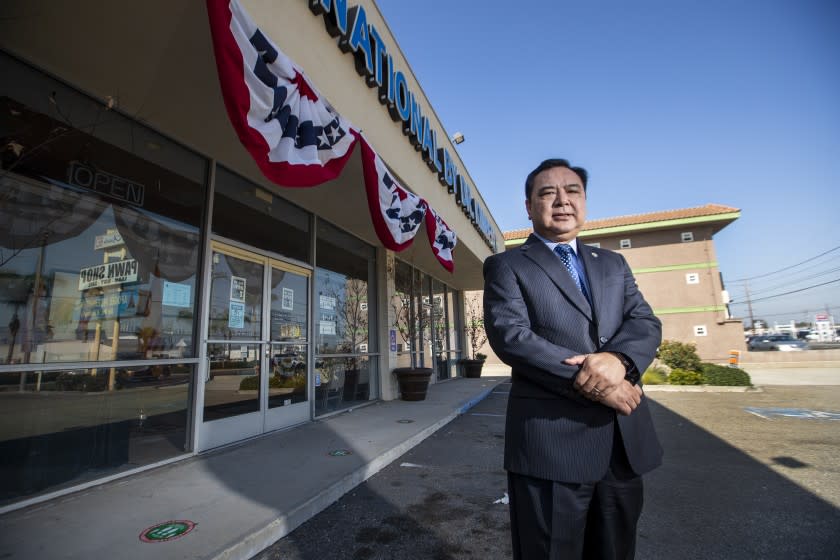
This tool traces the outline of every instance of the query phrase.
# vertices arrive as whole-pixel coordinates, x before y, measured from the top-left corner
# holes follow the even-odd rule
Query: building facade
[[[463,347],[463,291],[480,289],[482,260],[502,246],[502,235],[373,1],[346,2],[302,0],[114,3],[90,0],[58,4],[46,1],[5,1],[0,12],[0,378],[0,510],[14,508],[375,401],[399,397],[392,370],[401,366],[434,367],[433,383],[458,376]],[[312,128],[307,106],[333,120]],[[294,160],[310,146],[322,164]],[[321,148],[343,147],[346,152],[332,161]],[[283,55],[288,58],[288,83],[281,87]],[[259,91],[268,104],[262,108],[252,92]]]
[[[663,325],[663,339],[695,343],[700,357],[705,361],[726,362],[731,350],[745,351],[742,320],[730,317],[728,306],[729,298],[725,289],[715,253],[713,236],[740,216],[739,209],[709,203],[707,206],[587,221],[578,237],[584,243],[615,251],[623,255],[632,269],[640,289]],[[529,228],[504,233],[506,249],[521,245],[533,231]]]

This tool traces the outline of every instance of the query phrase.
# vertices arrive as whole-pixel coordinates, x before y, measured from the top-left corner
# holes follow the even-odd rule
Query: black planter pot
[[[481,375],[482,368],[485,360],[469,359],[463,359],[459,361],[463,365],[465,377],[470,378],[479,378]]]
[[[432,368],[420,368],[405,367],[401,368],[395,368],[393,371],[398,380],[402,400],[409,401],[416,401],[425,400],[430,379],[433,372]]]

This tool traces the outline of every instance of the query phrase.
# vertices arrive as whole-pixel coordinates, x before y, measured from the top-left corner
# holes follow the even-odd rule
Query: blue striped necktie
[[[572,249],[568,244],[557,244],[554,250],[559,256],[564,266],[574,281],[579,290],[586,296],[586,292],[577,269],[572,261]]]

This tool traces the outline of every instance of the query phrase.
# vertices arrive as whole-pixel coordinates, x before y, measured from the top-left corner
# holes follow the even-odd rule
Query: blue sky
[[[375,0],[448,134],[461,131],[467,139],[457,149],[499,226],[503,231],[528,227],[522,193],[524,177],[541,159],[564,156],[590,171],[588,215],[592,219],[720,203],[741,209],[741,218],[715,236],[719,265],[735,302],[744,302],[743,279],[748,277],[755,317],[774,321],[805,320],[806,313],[829,308],[840,322],[840,282],[780,297],[766,297],[840,279],[840,247],[840,29],[840,2],[829,0],[567,0],[527,2],[427,0]],[[823,256],[775,275],[770,273],[827,252]],[[747,316],[746,305],[735,305],[733,314]]]

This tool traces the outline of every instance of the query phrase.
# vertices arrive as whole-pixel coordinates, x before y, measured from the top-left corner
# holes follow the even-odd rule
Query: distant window
[[[686,275],[686,283],[689,284],[699,284],[700,279],[698,273],[689,273],[687,274]]]
[[[368,352],[368,344],[366,343],[362,343],[358,345],[358,350],[360,353],[364,353]]]
[[[589,243],[588,245],[595,248],[600,248],[601,246],[600,242],[595,242],[593,243]]]
[[[705,325],[696,325],[698,326],[694,326],[694,335],[697,336],[707,336],[707,330]]]
[[[694,240],[693,233],[694,232],[682,232],[681,234],[681,238],[682,242],[690,242]]]
[[[627,249],[631,248],[631,240],[629,239],[624,239],[620,240],[620,248],[623,249]]]
[[[363,311],[367,311],[368,309],[368,303],[366,302],[360,302],[360,310]]]

